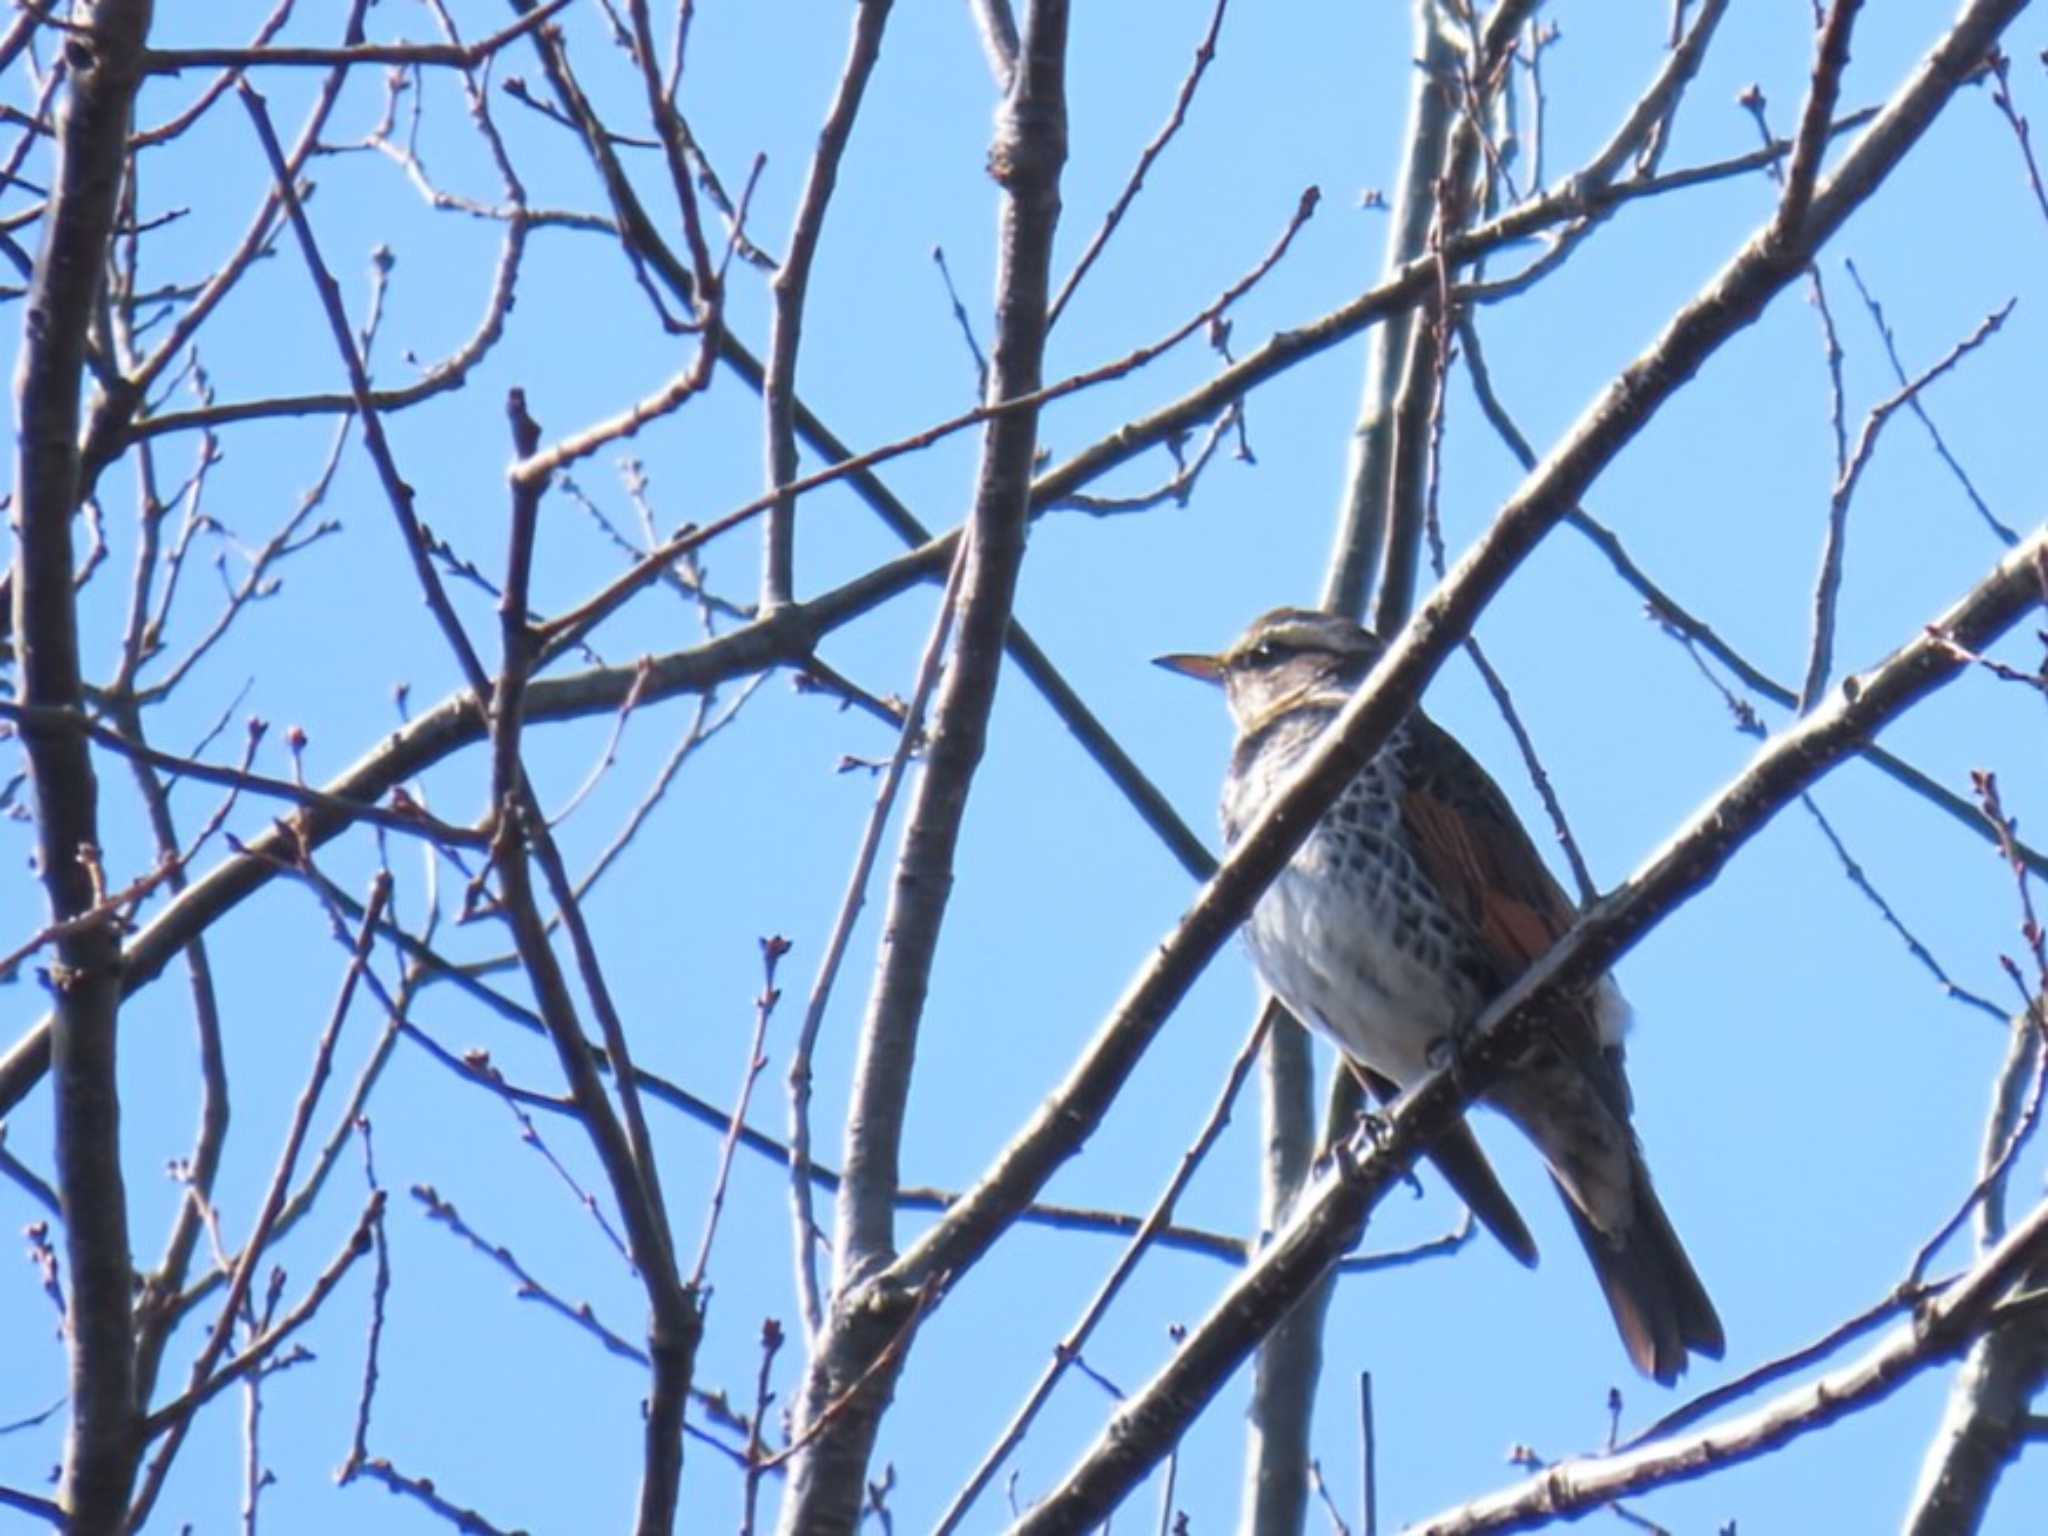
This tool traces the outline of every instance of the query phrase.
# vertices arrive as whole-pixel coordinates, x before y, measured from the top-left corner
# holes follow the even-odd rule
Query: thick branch
[[[103,0],[66,39],[71,91],[58,112],[54,182],[25,309],[16,406],[18,428],[13,619],[22,704],[74,713],[83,708],[70,527],[79,496],[78,436],[88,334],[101,293],[151,8],[147,0]],[[99,1536],[121,1530],[140,1448],[134,1386],[133,1279],[121,1158],[116,1052],[121,960],[119,926],[110,918],[66,927],[50,971],[56,1162],[73,1293],[69,1315],[70,1421],[59,1494],[75,1536]],[[21,732],[35,797],[37,860],[52,922],[68,924],[102,902],[97,787],[85,738],[76,731],[23,722]]]
[[[858,1527],[872,1442],[926,1294],[878,1289],[868,1282],[894,1259],[894,1204],[904,1115],[921,1017],[953,877],[954,854],[973,778],[982,755],[1028,530],[1038,411],[1030,407],[998,415],[986,432],[963,559],[954,648],[935,703],[927,765],[908,810],[874,983],[858,1047],[838,1211],[833,1310],[816,1347],[798,1416],[799,1438],[813,1436],[795,1461],[780,1523],[784,1532],[851,1532]],[[1065,90],[1066,0],[1033,0],[1026,18],[1012,85],[998,116],[989,168],[1002,190],[997,320],[989,391],[997,401],[1030,394],[1041,386],[1052,242],[1060,210],[1059,182],[1067,151]]]

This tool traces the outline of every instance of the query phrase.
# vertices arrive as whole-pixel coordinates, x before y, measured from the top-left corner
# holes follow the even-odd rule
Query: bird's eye
[[[1246,659],[1254,667],[1263,667],[1273,665],[1281,659],[1283,653],[1280,647],[1270,640],[1263,640],[1250,649]]]

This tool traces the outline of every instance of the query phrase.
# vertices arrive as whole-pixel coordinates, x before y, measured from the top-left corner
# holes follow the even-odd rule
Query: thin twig
[[[2010,92],[2009,59],[2002,50],[1993,48],[1988,63],[1995,81],[1992,97],[1993,103],[2010,127],[2021,156],[2029,187],[2044,218],[2048,218],[2048,188],[2044,188],[2043,179],[2032,149],[2029,122],[2018,113]]]
[[[837,915],[825,943],[793,1048],[787,1077],[790,1099],[789,1167],[793,1226],[793,1254],[808,1348],[823,1325],[823,1306],[817,1271],[817,1227],[811,1195],[814,1180],[810,1130],[811,1064],[827,1004],[860,910],[865,905],[867,886],[908,762],[923,740],[923,723],[949,639],[958,596],[962,558],[956,554],[922,655],[896,746],[879,783]]]
[[[1964,468],[1951,450],[1920,399],[1916,394],[1908,403],[1908,408],[1925,428],[1935,452],[1960,485],[1965,495],[1991,532],[2009,547],[2018,542],[2019,535],[1993,513]],[[1899,353],[1896,338],[1882,307],[1869,289],[1853,259],[1846,259],[1844,265],[1862,300],[1883,345],[1897,382],[1902,387],[1908,384],[1909,377]]]
[[[976,385],[973,397],[978,401],[985,401],[988,393],[988,363],[976,337],[972,321],[954,283],[942,246],[933,245],[932,257],[948,297],[952,314],[974,366]]]
[[[1070,1364],[1080,1359],[1081,1351],[1161,1229],[1169,1223],[1179,1199],[1229,1121],[1236,1098],[1264,1046],[1276,1010],[1262,1009],[1246,1041],[1229,1067],[1210,1112],[1141,1225],[1072,1326],[1055,1347],[1051,1361],[934,1527],[934,1536],[945,1536],[956,1528],[1024,1436]]]
[[[1840,465],[1830,500],[1827,532],[1821,571],[1815,588],[1813,633],[1807,670],[1800,697],[1801,712],[1811,709],[1826,685],[1832,665],[1836,604],[1841,581],[1848,509],[1858,483],[1874,451],[1879,434],[1891,417],[2000,329],[2018,300],[2013,299],[1986,317],[1975,330],[1930,367],[1873,408],[1866,417],[1853,449]]]
[[[1197,46],[1187,74],[1183,77],[1167,119],[1143,149],[1131,175],[1050,304],[1047,319],[1048,330],[1055,326],[1076,288],[1098,258],[1144,185],[1146,174],[1183,125],[1194,96],[1217,52],[1216,45],[1229,0],[1216,0],[1206,31]]]
[[[811,158],[782,263],[770,283],[775,308],[762,392],[770,489],[777,494],[767,509],[760,602],[763,612],[792,600],[794,585],[795,497],[782,489],[797,477],[797,454],[794,409],[795,377],[811,270],[843,157],[880,52],[891,7],[887,4],[857,5],[848,53]]]
[[[704,1234],[687,1285],[692,1292],[701,1290],[705,1280],[738,1140],[755,1084],[767,1064],[765,1041],[767,1027],[782,993],[774,983],[779,961],[791,947],[788,940],[777,935],[760,939],[764,975],[762,989],[755,1001],[755,1023],[740,1086],[721,1148],[707,1210]]]
[[[152,74],[176,74],[187,68],[222,68],[238,70],[255,67],[284,66],[349,67],[363,65],[408,66],[440,66],[472,70],[567,8],[573,0],[545,0],[512,24],[473,44],[356,44],[332,49],[314,46],[196,47],[147,50],[143,67]]]
[[[250,1235],[236,1261],[216,1321],[191,1368],[181,1408],[175,1404],[151,1416],[152,1431],[164,1436],[134,1501],[131,1518],[138,1528],[157,1498],[198,1406],[223,1385],[214,1370],[230,1338],[286,1197],[320,1095],[330,1071],[339,1035],[366,967],[377,924],[389,900],[392,881],[382,873],[375,879],[338,994],[317,1044],[312,1065]]]
[[[244,80],[237,82],[237,90],[272,169],[276,188],[293,228],[350,381],[352,399],[362,423],[365,444],[403,536],[421,590],[466,679],[480,701],[489,698],[490,682],[431,563],[425,538],[413,506],[414,492],[397,468],[383,430],[381,417],[370,398],[369,379],[342,306],[339,288],[320,255],[297,190],[273,130],[263,98]]]
[[[784,1341],[784,1334],[778,1322],[771,1317],[763,1322],[761,1333],[760,1362],[756,1377],[755,1403],[745,1453],[744,1505],[740,1536],[751,1536],[761,1477],[764,1471],[770,1470],[762,1437],[762,1430],[772,1398],[770,1382],[773,1363]]]

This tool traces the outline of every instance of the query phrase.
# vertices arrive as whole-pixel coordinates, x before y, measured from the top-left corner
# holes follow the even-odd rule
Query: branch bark
[[[70,528],[81,488],[78,444],[88,336],[102,288],[151,13],[150,0],[102,0],[65,39],[71,87],[57,115],[55,176],[25,310],[16,406],[18,427],[13,622],[22,704],[77,713],[83,704]],[[115,1033],[122,990],[120,929],[112,918],[65,929],[49,972],[57,1177],[73,1289],[69,1313],[70,1419],[58,1499],[76,1536],[109,1536],[122,1528],[141,1446],[135,1389],[132,1264],[122,1169]],[[85,737],[73,728],[24,723],[21,731],[36,802],[36,853],[51,920],[61,924],[93,910],[100,900],[98,790]]]
[[[954,648],[935,705],[927,765],[908,812],[871,996],[860,1039],[847,1129],[831,1315],[814,1351],[797,1415],[798,1454],[782,1511],[784,1533],[853,1533],[859,1525],[873,1440],[930,1290],[889,1285],[902,1127],[922,1012],[953,875],[955,846],[984,745],[1028,529],[1038,412],[1029,408],[1004,413],[988,424],[968,526]],[[1067,151],[1065,94],[1067,0],[1033,0],[1026,13],[1016,64],[990,149],[990,172],[1003,190],[996,334],[991,363],[991,397],[1000,400],[1031,394],[1041,386],[1052,242],[1060,209],[1059,181]]]
[[[1618,1456],[1590,1458],[1558,1464],[1522,1483],[1411,1527],[1418,1536],[1467,1536],[1528,1529],[1595,1509],[1628,1494],[1707,1474],[1732,1463],[1757,1457],[1881,1400],[1924,1369],[1958,1352],[1995,1320],[1995,1309],[2021,1275],[2048,1260],[2048,1203],[2044,1203],[1996,1249],[1911,1322],[1899,1328],[1857,1362],[1793,1390],[1734,1421]],[[1973,1523],[1938,1526],[1943,1531],[1973,1531]],[[2018,1319],[2012,1326],[2038,1326],[2038,1316]]]
[[[778,491],[796,478],[795,377],[811,266],[821,237],[825,214],[838,179],[839,166],[879,54],[891,0],[863,0],[856,8],[852,41],[835,96],[818,139],[784,259],[773,280],[774,319],[762,391],[770,488]],[[767,512],[760,607],[764,612],[791,600],[794,591],[795,497],[783,494]]]
[[[1908,1536],[1934,1536],[1979,1530],[2003,1471],[2019,1456],[2028,1435],[2030,1405],[2048,1383],[2048,1328],[2038,1315],[2015,1321],[1978,1339],[1951,1384],[1943,1419],[1930,1441],[1919,1480],[1900,1528]],[[1979,1247],[1988,1251],[2003,1234],[2008,1166],[2000,1166],[2021,1117],[2027,1085],[2041,1069],[2042,1029],[2037,1010],[2016,1015],[2008,1058],[1999,1075],[1985,1129],[1983,1164],[1989,1184],[1979,1211]],[[2030,1289],[2048,1285],[2048,1259],[2035,1264],[2024,1282]]]
[[[1395,423],[1392,408],[1412,335],[1422,314],[1419,300],[1388,315],[1369,340],[1362,402],[1352,441],[1336,535],[1323,590],[1322,607],[1354,617],[1361,617],[1378,568],[1384,535]],[[1446,162],[1455,112],[1451,81],[1457,53],[1438,0],[1412,0],[1411,13],[1415,52],[1405,140],[1408,152],[1396,190],[1381,276],[1384,283],[1424,255],[1435,207],[1434,188]]]

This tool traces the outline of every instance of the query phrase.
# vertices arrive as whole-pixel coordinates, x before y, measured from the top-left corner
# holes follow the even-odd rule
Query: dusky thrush
[[[1570,926],[1577,913],[1496,784],[1456,741],[1415,709],[1353,780],[1257,904],[1246,933],[1261,978],[1300,1020],[1333,1040],[1376,1098],[1389,1099],[1426,1074],[1482,1010]],[[1690,1351],[1718,1359],[1724,1344],[1722,1325],[1655,1192],[1633,1129],[1622,1042],[1631,1011],[1610,976],[1543,1023],[1525,1050],[1483,1097],[1527,1134],[1545,1159],[1636,1368],[1667,1385],[1684,1369]],[[1221,656],[1162,656],[1160,665],[1222,685],[1238,732],[1221,800],[1225,837],[1234,842],[1325,730],[1384,649],[1375,635],[1342,617],[1283,608],[1263,616]],[[1458,1122],[1428,1154],[1458,1194],[1515,1257],[1533,1266],[1537,1247],[1466,1123]]]

